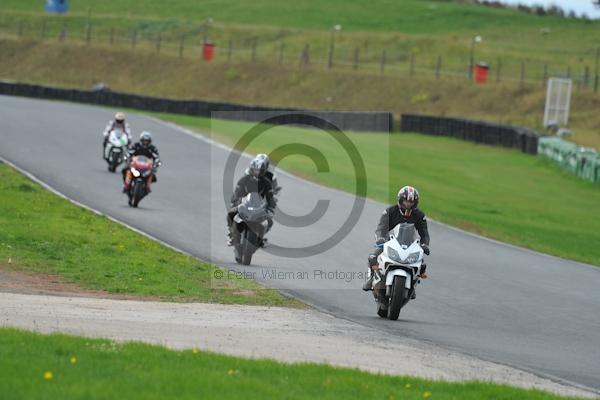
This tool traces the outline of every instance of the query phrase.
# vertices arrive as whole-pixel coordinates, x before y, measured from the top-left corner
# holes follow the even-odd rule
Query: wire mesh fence
[[[457,79],[491,84],[496,83],[506,83],[524,86],[537,85],[544,88],[549,77],[560,77],[573,79],[574,88],[598,92],[600,82],[600,48],[590,57],[590,65],[558,66],[532,59],[521,60],[497,58],[484,66],[474,63],[473,55],[442,55],[424,51],[408,51],[397,46],[382,47],[364,42],[359,44],[337,43],[332,33],[329,40],[317,40],[300,43],[297,38],[291,39],[284,31],[262,32],[258,35],[212,28],[207,24],[181,29],[178,25],[149,29],[143,25],[136,28],[95,24],[91,21],[74,23],[54,18],[37,20],[0,21],[0,36],[63,43],[77,43],[93,46],[109,46],[116,49],[143,52],[173,57],[202,59],[215,62],[260,62],[283,65],[295,65],[308,71],[315,69],[338,71],[344,70],[363,74],[425,76],[438,80]],[[474,71],[477,67],[484,71],[475,78]],[[212,51],[206,52],[206,44],[211,44]]]

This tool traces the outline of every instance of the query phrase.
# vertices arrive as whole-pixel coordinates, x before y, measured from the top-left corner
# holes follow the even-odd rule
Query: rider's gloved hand
[[[428,245],[426,244],[421,244],[421,246],[423,250],[426,255],[430,255],[430,249]]]

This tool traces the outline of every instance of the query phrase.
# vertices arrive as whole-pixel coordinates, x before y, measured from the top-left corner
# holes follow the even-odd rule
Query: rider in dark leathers
[[[429,244],[430,239],[428,231],[426,216],[417,206],[419,201],[419,194],[417,190],[409,185],[401,188],[398,194],[398,203],[389,207],[382,213],[379,223],[375,232],[376,236],[376,244],[381,245],[387,241],[390,230],[400,223],[408,223],[414,225],[420,237],[420,243],[426,255],[430,255]],[[376,250],[368,256],[369,278],[363,286],[363,290],[367,291],[372,290],[373,271],[379,268],[377,258],[383,252],[383,248],[379,246]],[[425,271],[427,265],[423,265],[421,278],[427,278]]]
[[[156,167],[160,166],[159,154],[158,150],[152,143],[152,136],[150,132],[145,131],[140,134],[140,141],[134,144],[130,150],[128,151],[130,159],[136,156],[144,156],[153,160]],[[128,192],[132,177],[129,169],[129,164],[122,169],[124,185],[123,190],[124,194]],[[151,182],[157,182],[156,171],[155,169],[147,183],[147,191],[151,193]]]
[[[239,243],[240,233],[233,221],[234,218],[237,213],[237,208],[243,197],[250,193],[255,192],[259,193],[267,202],[267,211],[269,214],[267,231],[272,227],[273,223],[272,218],[276,205],[273,193],[273,186],[271,180],[265,176],[268,166],[264,159],[257,156],[250,164],[249,168],[245,172],[244,176],[239,180],[233,193],[227,215],[228,235],[228,245],[232,246]]]

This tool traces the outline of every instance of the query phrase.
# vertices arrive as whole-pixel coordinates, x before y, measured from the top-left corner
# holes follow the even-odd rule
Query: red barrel
[[[206,61],[210,61],[213,59],[214,55],[214,51],[215,45],[211,43],[204,43],[203,46],[203,59]]]
[[[479,63],[474,66],[474,75],[476,83],[480,84],[484,84],[487,82],[489,73],[490,66],[488,64],[484,63]]]

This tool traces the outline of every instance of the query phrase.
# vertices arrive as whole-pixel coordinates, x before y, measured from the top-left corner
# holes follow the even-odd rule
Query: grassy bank
[[[596,211],[600,200],[600,189],[590,183],[581,181],[544,160],[512,150],[470,143],[454,139],[413,134],[385,134],[347,133],[357,147],[366,165],[367,175],[367,196],[383,202],[394,202],[398,187],[410,183],[418,188],[422,196],[421,206],[432,218],[479,234],[543,252],[600,266],[600,214]],[[280,163],[280,167],[312,180],[350,192],[356,190],[352,162],[333,140],[322,132],[288,127],[279,127],[268,131],[248,147],[247,151],[269,153],[281,145],[292,143],[310,144],[323,152],[330,166],[330,173],[319,173],[311,161],[302,156],[286,158]],[[211,135],[218,140],[233,146],[252,125],[248,123],[224,121],[213,121]],[[209,119],[154,113],[158,117],[207,133],[210,123]]]
[[[170,351],[162,347],[133,343],[122,344],[104,340],[80,338],[62,335],[43,335],[3,328],[0,332],[0,375],[11,378],[0,380],[0,391],[5,399],[80,399],[182,399],[211,398],[234,399],[264,399],[277,398],[312,399],[316,398],[333,399],[346,398],[369,399],[428,399],[526,399],[539,400],[564,398],[539,391],[518,389],[509,386],[474,382],[456,384],[408,377],[382,376],[351,370],[312,364],[296,364],[288,365],[266,360],[250,360],[196,351]]]
[[[274,290],[268,290],[251,281],[234,279],[217,281],[210,278],[215,267],[169,249],[120,225],[74,205],[31,182],[6,165],[0,163],[0,262],[4,268],[57,275],[66,281],[87,288],[122,294],[159,297],[165,300],[267,305],[300,306],[298,302],[288,299]]]
[[[105,41],[110,31],[115,29],[118,36],[129,37],[132,31],[137,31],[140,37],[154,38],[160,31],[162,39],[177,38],[182,31],[198,39],[202,38],[206,19],[212,19],[209,30],[210,38],[223,48],[231,38],[238,47],[255,40],[260,48],[271,47],[285,39],[286,51],[297,55],[307,42],[315,53],[327,59],[330,29],[338,24],[343,28],[336,36],[337,59],[351,59],[355,47],[359,47],[366,59],[378,60],[384,48],[392,61],[396,54],[414,52],[428,65],[433,64],[439,55],[445,59],[447,64],[464,69],[468,61],[472,37],[483,34],[484,42],[477,46],[477,57],[495,63],[498,58],[504,60],[504,68],[514,68],[513,75],[518,77],[518,63],[523,60],[534,61],[540,66],[546,63],[565,70],[569,65],[574,73],[586,64],[592,67],[595,50],[599,43],[594,34],[600,22],[535,16],[509,9],[497,9],[459,2],[447,1],[404,0],[393,2],[378,0],[369,3],[368,7],[358,0],[349,1],[335,0],[324,3],[314,0],[281,3],[274,0],[254,1],[251,6],[238,0],[225,0],[217,4],[185,0],[167,3],[156,0],[147,1],[141,4],[132,0],[123,0],[107,2],[73,2],[67,16],[55,16],[44,14],[41,3],[33,1],[5,0],[0,7],[0,28],[17,31],[20,23],[24,34],[40,35],[42,23],[46,21],[45,35],[54,39],[65,26],[71,36],[87,36],[87,25],[93,26],[90,33],[94,41]]]
[[[462,79],[436,80],[433,74],[411,76],[407,73],[395,76],[358,74],[351,70],[330,72],[316,67],[304,69],[294,65],[278,65],[258,60],[254,63],[247,60],[204,63],[192,58],[182,58],[140,50],[132,53],[127,48],[89,47],[82,44],[41,42],[37,40],[0,39],[0,50],[5,56],[0,59],[0,79],[6,79],[88,89],[100,80],[116,90],[158,96],[227,101],[250,104],[322,109],[387,110],[395,113],[414,112],[475,118],[540,128],[543,115],[545,90],[539,85],[490,84],[482,87],[473,85]],[[573,98],[570,124],[574,132],[573,141],[600,149],[600,97],[588,91],[576,91]]]

